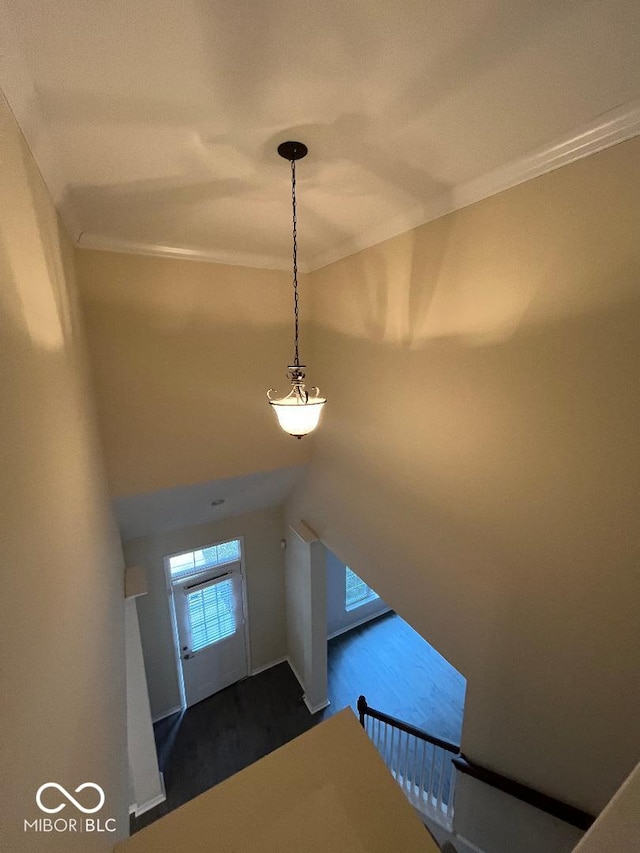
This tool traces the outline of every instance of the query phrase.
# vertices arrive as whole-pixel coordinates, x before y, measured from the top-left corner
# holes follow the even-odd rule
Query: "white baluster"
[[[447,750],[442,749],[429,741],[414,736],[390,723],[367,714],[364,718],[365,730],[391,773],[403,789],[410,802],[424,813],[447,818],[446,823],[450,828],[454,809],[456,772]],[[447,792],[447,802],[443,800]]]
[[[430,770],[428,790],[428,802],[431,807],[433,794],[433,790],[434,776],[436,753],[436,749],[435,745],[432,745],[432,756]]]
[[[453,819],[454,807],[455,794],[456,776],[457,772],[455,766],[452,761],[451,766],[451,776],[449,794],[449,800],[447,806],[447,816]]]
[[[438,789],[437,806],[438,811],[440,811],[442,806],[442,799],[444,784],[445,768],[446,754],[446,750],[440,749],[442,756],[440,776]]]
[[[390,746],[389,759],[388,766],[392,773],[394,772],[393,761],[393,751],[395,735],[395,729],[391,726]]]
[[[419,798],[422,803],[424,796],[424,786],[426,766],[427,756],[427,741],[423,741],[423,746],[422,753],[423,751],[420,773],[419,777],[418,794]]]

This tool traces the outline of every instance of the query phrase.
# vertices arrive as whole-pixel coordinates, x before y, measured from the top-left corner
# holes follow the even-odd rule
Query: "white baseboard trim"
[[[266,664],[251,670],[250,676],[254,676],[278,665],[285,662],[289,662],[289,658],[287,656],[283,656]]]
[[[166,793],[163,774],[161,771],[159,775],[161,791],[160,793],[142,805],[132,804],[129,808],[129,815],[133,814],[137,817],[157,806],[166,800]]]
[[[284,660],[286,660],[290,667],[300,686],[303,691],[303,695],[302,699],[310,714],[314,714],[327,707],[331,704],[328,699],[315,706],[311,705],[306,695],[306,689],[303,681],[291,660],[289,656]]]
[[[152,723],[154,724],[164,719],[177,713],[182,711],[182,706],[178,705],[171,708],[153,717],[152,718]]]
[[[305,693],[303,697],[304,704],[312,715],[326,708],[330,705],[330,701],[328,699],[315,706],[311,705]]]
[[[304,686],[300,677],[296,671],[289,657],[284,656],[269,662],[250,671],[251,677],[278,665],[282,663],[288,663],[304,691]],[[181,704],[168,709],[161,713],[152,717],[152,723],[154,724],[175,714],[183,710]]]
[[[387,613],[391,612],[392,608],[386,606],[384,609],[375,612],[357,621],[339,629],[327,636],[327,640],[333,639],[366,623]]]

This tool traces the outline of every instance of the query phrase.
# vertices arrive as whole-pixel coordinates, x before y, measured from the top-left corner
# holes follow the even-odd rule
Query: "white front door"
[[[172,584],[186,704],[189,707],[248,675],[245,637],[241,562],[216,567]]]

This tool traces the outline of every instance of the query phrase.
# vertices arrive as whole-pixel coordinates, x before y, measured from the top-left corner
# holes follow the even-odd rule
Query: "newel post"
[[[366,699],[363,695],[360,695],[357,702],[357,709],[359,713],[360,724],[365,728],[365,715],[367,711],[368,707]]]

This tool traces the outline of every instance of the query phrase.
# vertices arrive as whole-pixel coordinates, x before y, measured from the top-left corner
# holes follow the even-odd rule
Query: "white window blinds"
[[[207,586],[201,589],[187,593],[187,609],[190,627],[191,641],[191,651],[195,652],[234,634],[236,629],[235,605],[232,579],[228,579]]]
[[[346,581],[345,604],[345,609],[349,610],[353,609],[378,598],[377,593],[373,590],[358,576],[348,567],[346,567]]]

